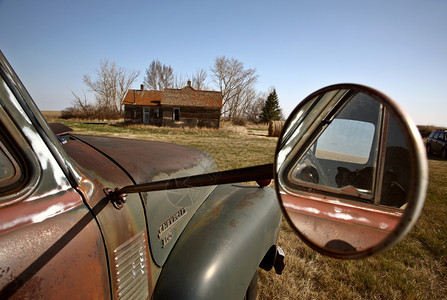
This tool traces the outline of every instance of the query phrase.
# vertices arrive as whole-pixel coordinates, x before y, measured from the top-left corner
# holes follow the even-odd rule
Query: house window
[[[174,108],[173,111],[173,120],[176,121],[180,121],[180,108]]]
[[[159,107],[155,107],[154,110],[154,118],[159,118],[160,116],[160,112]]]

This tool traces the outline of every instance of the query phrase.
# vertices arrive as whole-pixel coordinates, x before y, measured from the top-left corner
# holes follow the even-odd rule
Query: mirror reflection
[[[379,95],[352,89],[336,89],[324,91],[302,104],[285,128],[285,132],[278,144],[276,167],[279,192],[284,209],[288,218],[308,243],[327,252],[353,254],[375,247],[384,241],[397,227],[404,213],[410,193],[414,169],[409,149],[410,145],[407,131],[399,124],[399,114]],[[312,113],[305,111],[312,106]]]

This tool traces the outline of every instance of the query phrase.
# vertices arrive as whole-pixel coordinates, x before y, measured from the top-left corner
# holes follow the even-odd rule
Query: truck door
[[[35,127],[27,107],[20,106],[26,101],[22,98],[23,90],[11,80],[11,76],[6,76],[2,69],[0,84],[0,252],[0,299],[14,298],[21,299],[101,299],[110,298],[110,282],[105,247],[99,227],[93,215],[84,203],[80,194],[73,187],[53,155]]]

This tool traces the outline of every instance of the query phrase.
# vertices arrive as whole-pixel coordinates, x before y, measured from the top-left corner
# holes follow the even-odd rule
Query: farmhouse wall
[[[166,89],[163,91],[145,91],[143,88],[139,90],[129,90],[123,102],[125,109],[125,121],[136,123],[147,123],[161,126],[186,127],[208,127],[219,128],[220,116],[222,104],[222,92],[197,90],[192,88],[189,81],[187,86],[181,89]],[[174,111],[178,112],[175,118]],[[158,114],[154,113],[157,109]]]
[[[163,126],[180,127],[204,127],[219,128],[220,118],[220,108],[197,107],[175,106],[163,106]],[[174,108],[178,108],[180,111],[179,115],[181,120],[177,121],[174,121]]]
[[[153,125],[162,126],[163,122],[162,114],[162,110],[161,106],[155,106],[133,105],[128,105],[126,104],[124,108],[124,118],[125,122],[130,123],[143,123],[143,108],[145,107],[149,107],[149,124]],[[155,108],[159,108],[159,115],[157,116],[155,112]]]
[[[128,105],[126,104],[124,108],[124,118],[126,122],[131,122],[138,123],[142,122],[142,106],[140,105]]]

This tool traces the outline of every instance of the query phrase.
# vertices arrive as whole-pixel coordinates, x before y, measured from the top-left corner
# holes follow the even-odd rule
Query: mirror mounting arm
[[[252,181],[256,181],[261,188],[269,184],[274,175],[274,169],[273,164],[266,164],[257,166],[230,170],[191,176],[140,184],[126,186],[121,188],[112,189],[108,188],[106,194],[113,203],[119,202],[121,208],[125,201],[120,201],[127,194],[154,191],[187,188],[225,184]]]
[[[116,188],[114,192],[111,188],[104,188],[103,191],[108,199],[113,205],[116,209],[120,210],[123,208],[126,201],[126,197],[128,195],[120,192],[118,192],[118,188]]]

